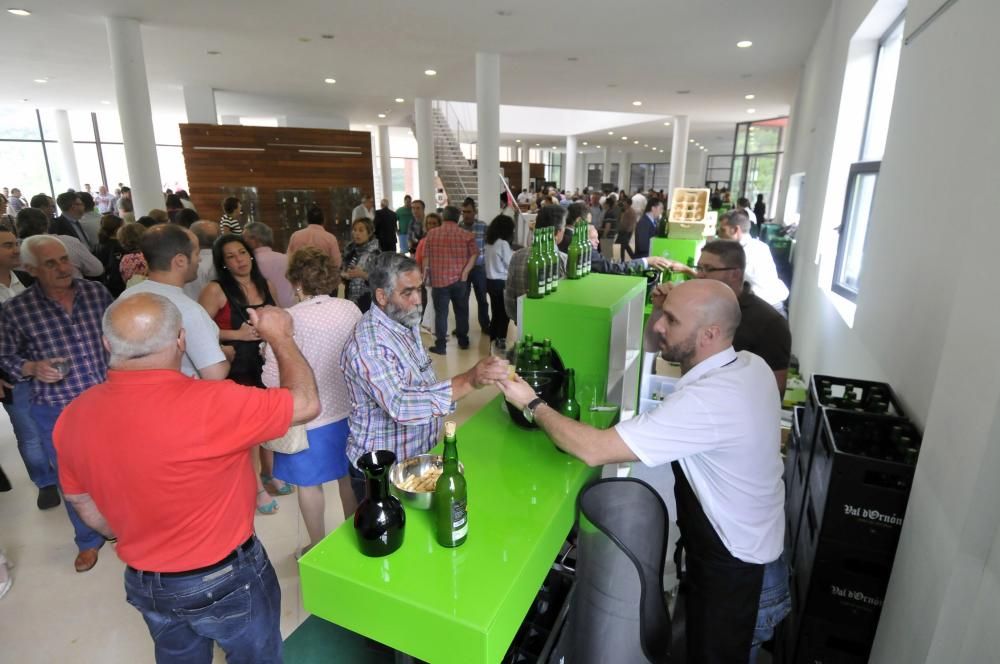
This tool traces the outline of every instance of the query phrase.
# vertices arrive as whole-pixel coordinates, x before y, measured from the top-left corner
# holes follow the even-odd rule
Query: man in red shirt
[[[479,254],[474,234],[459,227],[460,210],[453,206],[446,206],[442,212],[443,224],[426,235],[424,254],[424,269],[429,276],[435,312],[435,344],[429,351],[443,356],[446,352],[449,300],[453,306],[456,320],[456,333],[461,349],[469,348],[469,297],[468,278]]]
[[[143,614],[153,638],[157,662],[212,662],[212,641],[218,642],[230,661],[281,662],[280,591],[274,570],[253,531],[256,483],[248,451],[262,442],[283,436],[291,424],[306,423],[321,411],[313,373],[293,340],[291,316],[274,306],[250,311],[251,324],[276,353],[282,387],[268,390],[241,386],[229,381],[208,381],[192,379],[179,372],[186,344],[180,311],[165,297],[146,292],[111,304],[103,318],[104,344],[111,353],[107,381],[85,391],[61,413],[53,434],[60,460],[59,475],[65,496],[86,523],[109,539],[118,538],[117,554],[127,565],[125,583],[127,600]],[[119,436],[96,424],[112,421]]]

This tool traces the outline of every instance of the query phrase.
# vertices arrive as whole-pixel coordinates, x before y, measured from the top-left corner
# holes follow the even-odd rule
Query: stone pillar
[[[76,191],[82,190],[69,119],[67,110],[55,110],[55,117],[56,130],[62,168],[62,176],[56,184],[56,194],[61,193],[71,188]]]
[[[672,197],[675,189],[684,185],[689,138],[689,116],[675,116],[673,126],[673,137],[671,155],[669,186],[667,193],[668,197]]]
[[[530,174],[530,147],[526,144],[522,144],[520,148],[521,166],[521,178],[522,188],[526,190],[529,188]]]
[[[499,55],[494,53],[476,53],[477,144],[478,149],[477,176],[479,219],[490,220],[500,212],[499,197],[501,189],[499,157],[499,122],[500,72]]]
[[[426,209],[430,211],[435,208],[435,192],[434,187],[435,161],[432,122],[432,107],[430,99],[417,97],[414,101],[415,111],[414,115],[416,140],[418,145],[418,191],[416,197],[424,201]]]
[[[578,141],[576,136],[566,136],[566,157],[563,166],[563,187],[570,195],[579,186],[578,181],[577,165],[578,161],[577,149]]]
[[[396,207],[392,198],[392,185],[389,125],[379,125],[378,131],[379,145],[379,170],[382,188],[381,197],[388,199],[390,208],[395,209]],[[375,200],[376,210],[380,206],[380,202]]]
[[[603,159],[601,180],[601,184],[607,182],[611,182],[610,177],[611,162],[610,159],[610,147],[603,147]]]
[[[106,23],[111,65],[121,126],[132,197],[136,216],[144,215],[151,209],[164,207],[164,200],[156,150],[149,93],[140,28],[140,24],[136,19],[117,17],[106,17]]]

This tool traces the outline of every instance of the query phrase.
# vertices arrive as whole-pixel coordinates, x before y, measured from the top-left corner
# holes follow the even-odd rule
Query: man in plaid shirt
[[[468,282],[476,298],[478,319],[482,332],[489,334],[490,330],[490,318],[487,294],[487,281],[485,267],[485,237],[488,227],[487,223],[478,219],[476,205],[470,196],[463,204],[461,210],[462,220],[461,227],[474,234],[478,253],[475,264],[469,274]]]
[[[364,476],[356,467],[356,461],[363,454],[378,450],[391,450],[399,461],[426,452],[438,442],[443,418],[453,412],[457,401],[485,385],[493,385],[507,377],[508,362],[492,356],[483,359],[471,369],[452,378],[438,379],[420,339],[422,273],[414,260],[398,253],[383,253],[375,259],[369,278],[373,296],[373,306],[365,313],[342,352],[341,364],[353,407],[349,417],[349,433],[346,452],[350,462],[351,483],[359,502],[364,498]]]
[[[443,224],[426,235],[424,254],[425,272],[429,272],[429,277],[435,311],[435,332],[436,342],[429,352],[444,355],[446,351],[449,300],[453,306],[456,320],[456,333],[461,349],[469,348],[469,290],[467,281],[479,255],[474,234],[459,227],[460,212],[455,206],[446,206],[442,212]]]
[[[0,321],[0,368],[15,380],[32,379],[30,413],[37,426],[49,464],[58,473],[56,453],[52,439],[53,428],[63,409],[76,397],[88,388],[105,380],[107,369],[107,352],[102,342],[102,316],[114,299],[103,285],[75,278],[66,247],[57,236],[39,235],[25,239],[21,247],[22,260],[36,283],[4,304]],[[101,534],[86,525],[69,502],[64,501],[73,528],[79,553],[75,561],[76,572],[84,572],[96,565],[99,549],[105,540]]]

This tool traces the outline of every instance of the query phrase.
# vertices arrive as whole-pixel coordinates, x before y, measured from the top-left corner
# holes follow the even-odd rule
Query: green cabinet
[[[537,340],[549,338],[567,366],[575,369],[577,378],[577,398],[584,412],[596,404],[612,404],[620,407],[622,420],[628,420],[636,410],[643,333],[642,329],[646,294],[646,282],[644,278],[602,274],[590,274],[582,279],[560,281],[558,291],[541,299],[519,298],[520,335],[530,334]]]

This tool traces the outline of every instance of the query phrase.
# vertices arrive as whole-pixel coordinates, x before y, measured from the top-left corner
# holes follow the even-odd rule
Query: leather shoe
[[[81,550],[75,560],[74,565],[76,572],[80,573],[88,571],[94,567],[98,559],[98,549],[96,548]]]
[[[40,488],[36,504],[39,510],[44,510],[50,509],[60,505],[61,501],[57,486],[53,485]]]

